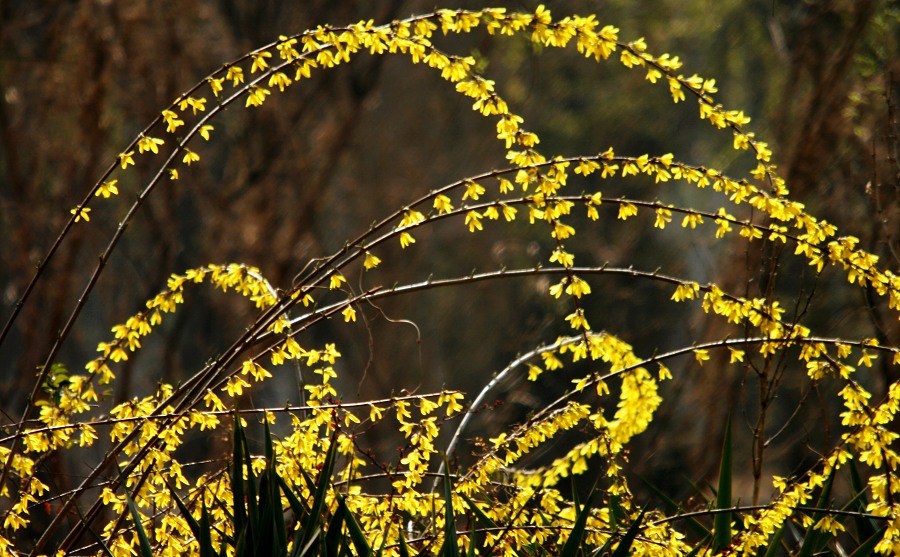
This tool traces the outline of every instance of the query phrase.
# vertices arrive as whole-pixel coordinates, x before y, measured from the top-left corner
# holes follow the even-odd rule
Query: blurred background
[[[96,344],[164,287],[168,275],[210,263],[241,262],[258,267],[274,285],[285,288],[310,259],[331,253],[391,211],[448,182],[507,164],[493,126],[434,71],[401,57],[358,55],[349,65],[317,73],[253,110],[235,105],[216,120],[213,140],[196,147],[203,160],[151,195],[119,245],[59,359],[74,370],[93,357]],[[435,9],[434,1],[371,1],[85,0],[35,2],[7,0],[0,4],[0,311],[4,322],[73,208],[133,137],[177,96],[224,63],[260,45],[323,23],[342,24],[370,18],[379,23]],[[645,36],[651,52],[676,54],[686,63],[681,72],[717,79],[720,101],[753,117],[750,128],[771,145],[791,192],[812,214],[831,221],[881,258],[882,268],[900,268],[900,192],[897,132],[900,6],[889,1],[679,0],[548,2],[555,16],[596,13],[601,24],[616,25],[624,42]],[[379,301],[355,323],[329,322],[308,333],[304,346],[336,341],[343,356],[337,367],[344,400],[368,399],[408,390],[461,389],[471,397],[515,356],[567,333],[568,302],[548,297],[549,279],[538,276],[432,290]],[[479,32],[435,40],[450,52],[474,56],[527,127],[540,134],[543,154],[594,154],[612,147],[621,155],[674,153],[677,159],[744,177],[755,161],[731,148],[731,136],[700,121],[693,101],[673,105],[668,91],[612,59],[598,65],[573,51],[541,50],[523,37],[497,40]],[[835,443],[839,421],[831,384],[811,385],[795,358],[728,366],[726,354],[699,368],[693,360],[674,361],[657,420],[632,446],[633,470],[680,499],[716,475],[725,417],[733,413],[741,474],[749,479],[751,432],[758,419],[760,369],[781,377],[767,426],[766,473],[797,473]],[[897,318],[881,298],[847,285],[842,272],[827,268],[820,276],[786,249],[733,236],[716,242],[711,223],[695,231],[681,229],[679,216],[665,231],[655,230],[651,210],[623,223],[616,219],[616,207],[603,205],[599,222],[572,217],[578,233],[570,245],[580,264],[620,266],[675,275],[746,296],[771,295],[819,335],[900,343]],[[0,406],[5,424],[16,421],[39,366],[67,318],[116,225],[154,169],[145,158],[119,178],[120,198],[96,205],[89,225],[76,226],[0,350]],[[394,243],[378,252],[383,267],[349,282],[369,286],[545,264],[552,248],[543,229],[531,229],[523,216],[513,226],[490,222],[475,236],[458,220],[445,220],[416,232],[417,244],[401,253]],[[144,349],[117,370],[113,402],[151,393],[158,382],[183,380],[228,346],[257,315],[247,300],[202,286],[188,292],[186,304],[146,340]],[[644,356],[742,332],[702,313],[698,304],[672,304],[672,287],[635,278],[587,276],[594,292],[584,303],[592,327],[617,335]],[[504,384],[477,418],[472,435],[492,436],[556,397],[582,368]],[[568,188],[713,210],[722,202],[711,193],[672,181],[661,186],[642,179],[586,180],[572,175]],[[288,367],[269,386],[253,394],[248,404],[280,406],[297,391]],[[899,375],[882,359],[859,376],[878,395]],[[369,442],[378,449],[391,447],[391,432],[373,432]],[[538,2],[495,2],[511,9],[534,10]],[[479,2],[448,2],[437,7],[483,7]]]

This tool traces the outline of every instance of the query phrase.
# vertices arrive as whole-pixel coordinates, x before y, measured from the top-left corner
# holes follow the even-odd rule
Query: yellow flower
[[[380,407],[370,404],[370,408],[369,417],[370,421],[375,422],[382,418],[383,411]]]
[[[654,225],[654,227],[661,229],[665,228],[666,224],[672,220],[671,211],[663,208],[656,209],[656,219]]]
[[[575,298],[579,298],[583,295],[590,294],[591,290],[588,283],[576,276],[573,276],[570,282],[566,288],[566,293],[575,297]]]
[[[189,149],[185,149],[185,154],[182,161],[189,166],[193,163],[200,160],[200,156],[194,152]]]
[[[381,259],[376,256],[370,252],[366,251],[366,256],[364,261],[364,265],[365,269],[369,270],[375,268],[381,263]]]
[[[287,75],[281,72],[275,72],[270,78],[268,82],[268,87],[278,87],[279,91],[282,93],[287,86],[291,85],[292,81]]]
[[[126,169],[128,165],[134,165],[135,163],[132,155],[135,153],[132,151],[128,151],[118,155],[119,162],[122,169]]]
[[[199,130],[199,134],[203,139],[208,141],[210,139],[210,135],[209,132],[215,129],[212,125],[203,125]]]
[[[485,193],[485,188],[479,184],[472,181],[468,181],[466,185],[466,190],[463,196],[463,200],[470,199],[474,200],[478,200],[480,196]]]
[[[225,391],[232,397],[241,395],[244,388],[251,386],[243,378],[239,376],[235,376],[230,379],[224,388]]]
[[[495,206],[491,205],[484,211],[483,216],[488,218],[492,220],[496,220],[499,219],[499,212]]]
[[[704,349],[696,349],[693,351],[695,358],[701,366],[704,362],[710,359],[708,350]]]
[[[144,153],[145,151],[149,151],[155,154],[159,153],[158,146],[164,144],[164,140],[156,138],[148,137],[141,137],[138,141],[138,147],[139,153]]]
[[[111,195],[118,195],[117,180],[115,179],[102,183],[95,193],[95,196],[101,196],[108,199]]]
[[[400,243],[402,248],[404,249],[415,242],[414,237],[407,232],[402,232],[399,238]]]
[[[414,210],[407,210],[404,214],[399,226],[402,228],[413,226],[425,220],[424,216],[421,212]]]
[[[584,315],[583,309],[579,308],[574,312],[566,317],[565,320],[570,322],[571,327],[574,329],[578,329],[589,330],[590,327]]]
[[[224,78],[209,78],[208,81],[213,92],[214,96],[218,97],[219,93],[223,90],[223,86]]]
[[[268,68],[268,64],[265,58],[269,58],[273,55],[270,52],[264,51],[253,55],[253,60],[251,68],[251,73],[254,73],[258,71],[263,71]]]
[[[671,299],[677,302],[693,299],[697,297],[700,288],[698,283],[693,282],[679,284],[676,288],[675,293],[672,295]]]
[[[282,59],[289,62],[299,57],[299,53],[294,47],[298,42],[296,38],[289,38],[283,35],[279,35],[279,42],[276,46]]]
[[[592,173],[596,170],[600,168],[599,163],[589,160],[582,160],[575,169],[575,173],[587,176]]]
[[[333,274],[330,278],[329,289],[335,289],[340,288],[341,285],[347,281],[341,274]]]
[[[242,68],[236,66],[232,66],[227,69],[226,74],[226,79],[232,81],[232,85],[235,87],[239,84],[244,82],[244,76]]]
[[[618,216],[617,218],[621,220],[626,220],[632,216],[637,215],[638,211],[637,207],[633,204],[629,203],[624,203],[619,206]]]
[[[517,212],[517,208],[501,203],[503,215],[507,222],[510,222],[514,220]]]
[[[167,132],[172,133],[176,131],[178,127],[184,125],[184,121],[178,118],[178,114],[171,110],[164,110],[162,113],[163,119],[167,126]]]
[[[90,220],[89,214],[92,208],[84,207],[76,207],[69,212],[75,216],[75,222],[78,222],[82,220],[86,221],[86,222]]]
[[[347,306],[342,312],[345,322],[355,322],[357,318],[356,312],[351,306]]]
[[[449,213],[453,208],[450,198],[442,194],[440,194],[435,197],[433,207],[441,214]]]
[[[248,92],[247,101],[246,99],[245,107],[255,106],[256,107],[261,106],[270,92],[269,90],[258,86],[252,86]]]
[[[702,215],[694,213],[690,213],[685,216],[682,223],[682,227],[687,228],[688,226],[692,229],[695,229],[697,225],[702,223],[703,219]]]
[[[575,234],[575,230],[572,226],[566,225],[558,221],[554,223],[554,227],[552,233],[551,231],[551,236],[556,239],[562,240],[570,237]]]
[[[561,295],[564,289],[565,280],[550,286],[549,289],[549,293],[556,298],[560,298]]]
[[[574,255],[571,254],[560,249],[557,249],[552,252],[550,259],[549,257],[550,262],[557,262],[564,267],[571,267],[574,263]]]
[[[206,98],[200,98],[188,97],[179,101],[179,109],[183,111],[189,107],[192,109],[192,113],[196,115],[197,111],[205,111]]]
[[[475,211],[468,211],[465,219],[465,223],[468,227],[470,232],[474,232],[476,230],[484,230],[480,220],[481,216]]]

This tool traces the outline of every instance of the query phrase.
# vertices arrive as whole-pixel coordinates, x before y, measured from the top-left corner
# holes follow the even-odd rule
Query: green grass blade
[[[498,528],[497,524],[489,517],[484,512],[469,496],[464,493],[459,493],[469,508],[475,514],[475,522],[472,529],[471,538],[469,547],[470,549],[469,554],[473,551],[477,543],[477,527],[479,523],[489,528]],[[492,552],[492,548],[482,548],[489,554]]]
[[[245,505],[244,480],[243,477],[243,445],[241,441],[242,433],[242,429],[239,414],[235,412],[234,434],[233,445],[233,457],[231,475],[231,487],[233,498],[233,529],[235,537],[235,547],[237,547],[237,539],[244,532],[247,522],[247,517]]]
[[[824,516],[824,513],[813,513],[813,524],[810,525],[803,537],[803,542],[799,551],[796,557],[810,557],[821,549],[831,536],[828,532],[819,531],[814,528],[819,517]],[[824,485],[815,508],[824,509],[828,509],[830,494],[835,472],[833,468]]]
[[[273,557],[277,557],[281,555],[277,542],[277,533],[275,529],[275,503],[272,499],[268,472],[265,471],[260,480],[259,490],[258,521],[254,530],[254,555],[269,555]]]
[[[302,530],[301,543],[304,547],[308,545],[314,534],[317,535],[321,528],[320,523],[322,517],[325,504],[325,498],[335,463],[337,447],[337,431],[331,437],[330,445],[321,471],[315,488],[313,501],[309,517]]]
[[[472,526],[472,529],[469,533],[469,544],[466,550],[466,557],[475,557],[475,546],[479,544],[476,536],[478,535],[478,523],[473,515],[469,515],[469,522]]]
[[[200,525],[196,519],[192,515],[187,507],[174,488],[167,482],[166,482],[169,489],[170,493],[183,517],[187,523],[194,537],[199,540],[201,535]]]
[[[346,501],[344,497],[338,496],[338,502],[339,508],[345,509],[344,520],[347,526],[350,537],[358,556],[363,557],[369,557],[373,555],[373,551],[367,540],[365,535],[355,518],[346,506]]]
[[[577,499],[577,494],[575,494],[573,503],[576,509],[576,518],[572,528],[559,556],[562,557],[576,557],[580,549],[586,526],[586,523],[591,510],[591,503],[594,493],[594,489],[592,489],[588,496],[587,500],[581,509],[578,508],[579,503]]]
[[[199,524],[201,534],[198,540],[200,547],[200,557],[218,557],[218,554],[215,550],[212,544],[211,527],[208,510],[205,503],[205,499],[201,495],[201,518]]]
[[[256,480],[252,465],[252,460],[246,435],[243,429],[240,432],[240,439],[243,446],[243,455],[247,473],[246,490],[247,513],[248,519],[246,533],[246,539],[247,547],[255,548],[259,536],[261,532],[260,526],[258,500],[258,494]]]
[[[85,529],[92,535],[92,537],[96,540],[98,545],[102,551],[105,556],[109,557],[114,557],[111,551],[104,542],[102,538],[95,532],[93,528],[89,527]],[[74,509],[78,515],[81,521],[86,524],[87,522],[86,518],[81,511],[79,507],[75,504]]]
[[[173,498],[182,515],[189,526],[200,547],[200,557],[218,557],[212,545],[211,536],[211,529],[208,514],[202,494],[201,495],[202,513],[200,523],[194,518],[185,504],[176,491],[171,485],[167,483],[168,487]]]
[[[466,503],[469,508],[474,512],[478,521],[483,522],[487,526],[493,528],[498,528],[497,524],[489,517],[484,512],[469,496],[464,493],[460,493],[460,495]]]
[[[298,551],[293,554],[302,557],[311,556],[316,555],[315,548],[322,532],[321,528],[317,522],[316,522],[310,538],[305,544],[297,545]]]
[[[401,526],[399,533],[399,545],[398,550],[399,548],[400,557],[411,557],[408,546],[406,542],[403,533]]]
[[[325,547],[324,551],[326,557],[338,557],[340,552],[341,544],[343,537],[343,530],[345,515],[347,508],[339,502],[337,510],[328,524],[324,539]]]
[[[866,557],[874,554],[874,548],[882,539],[885,533],[878,531],[863,543],[851,554],[847,557]]]
[[[702,539],[689,553],[684,556],[687,557],[694,557],[699,554],[702,550],[706,548],[707,545],[712,538],[711,533],[709,535]]]
[[[135,504],[131,496],[126,489],[124,489],[128,505],[135,525],[135,529],[139,540],[140,548],[142,557],[153,557],[152,549],[148,538],[142,524],[141,519]]]
[[[731,426],[731,417],[729,416],[726,424],[720,466],[716,509],[727,509],[731,507],[732,491],[732,466],[733,462]],[[730,545],[732,536],[731,528],[732,512],[723,512],[715,514],[713,522],[713,544],[712,549],[713,553],[718,553],[724,550]]]
[[[281,476],[276,476],[277,482],[288,501],[292,511],[294,514],[298,522],[305,522],[309,514],[309,510],[305,503],[298,498],[292,489]]]
[[[630,549],[640,530],[640,527],[648,507],[645,507],[640,513],[638,517],[629,528],[625,535],[613,554],[612,557],[628,557],[630,554]]]
[[[653,484],[643,477],[639,475],[637,477],[658,497],[672,510],[679,513],[684,513],[688,512],[684,507],[669,497]],[[694,533],[702,538],[709,536],[711,532],[697,520],[691,517],[688,517],[683,520]]]
[[[618,529],[618,524],[624,521],[626,517],[625,512],[621,505],[621,500],[620,496],[614,494],[609,497],[609,506],[610,528],[613,532]]]
[[[455,516],[452,501],[452,482],[449,473],[449,468],[445,460],[444,477],[445,515],[444,542],[442,547],[438,554],[443,557],[459,557],[459,550],[456,533]]]
[[[263,474],[260,488],[261,510],[261,526],[260,554],[278,557],[286,555],[287,550],[286,527],[280,494],[279,485],[271,433],[268,422],[264,422],[265,442],[266,468]]]
[[[855,460],[850,460],[848,463],[851,479],[851,484],[855,495],[852,502],[854,510],[860,513],[865,513],[868,502],[866,495],[867,486],[861,479]],[[877,529],[875,524],[870,519],[860,516],[855,516],[854,521],[856,525],[857,535],[859,540],[867,540],[876,534]]]
[[[776,557],[781,545],[781,541],[786,528],[786,527],[783,523],[780,529],[776,532],[770,541],[768,546],[762,557]]]

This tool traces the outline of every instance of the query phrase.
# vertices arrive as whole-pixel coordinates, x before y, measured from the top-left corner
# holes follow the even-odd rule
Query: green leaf
[[[647,507],[645,507],[634,522],[629,528],[625,535],[613,554],[612,557],[628,557],[631,547],[639,532],[641,524],[647,510]]]
[[[257,555],[270,555],[274,557],[279,557],[285,555],[287,551],[286,528],[275,466],[275,460],[270,430],[268,422],[264,422],[265,440],[266,468],[261,478],[260,485],[259,524],[256,549]]]
[[[466,503],[469,508],[475,513],[477,519],[489,527],[494,528],[498,527],[496,523],[489,517],[483,511],[466,493],[460,493],[460,495]]]
[[[308,547],[310,541],[319,534],[321,529],[320,522],[322,517],[325,504],[325,498],[335,463],[336,452],[337,448],[337,431],[335,431],[332,436],[327,454],[315,488],[313,501],[308,520],[305,523],[300,536],[300,545],[304,547]]]
[[[347,508],[344,496],[338,496],[338,507],[344,509],[344,520],[347,526],[351,540],[356,550],[357,555],[361,557],[373,556],[373,552],[364,533],[352,514]]]
[[[205,501],[201,496],[201,518],[199,523],[201,535],[198,539],[200,546],[200,557],[219,557],[212,544],[211,532],[211,528],[208,510],[205,503]]]
[[[255,475],[253,471],[252,460],[245,432],[242,428],[240,434],[240,439],[243,446],[243,455],[247,473],[246,490],[247,511],[248,519],[246,533],[246,539],[247,547],[255,548],[261,533],[258,502],[258,493]]]
[[[803,537],[803,542],[799,551],[796,557],[811,557],[814,553],[819,551],[827,542],[831,535],[827,532],[816,530],[815,525],[818,516],[822,516],[825,513],[813,513],[813,524],[810,525]],[[828,509],[830,493],[834,477],[835,471],[832,467],[832,470],[823,486],[820,496],[816,505],[817,509]]]
[[[183,501],[168,481],[166,483],[175,502],[195,538],[199,540],[201,533],[200,526],[197,520],[192,515]]]
[[[125,494],[130,511],[135,525],[135,529],[139,540],[141,553],[142,557],[153,557],[152,550],[150,543],[142,524],[141,519],[135,504],[131,496],[125,488],[124,490]],[[125,486],[124,478],[123,480],[122,485]],[[120,478],[121,476],[121,469],[120,471]]]
[[[684,507],[672,499],[642,476],[638,475],[639,479],[658,497],[671,509],[679,513],[684,513],[688,512]],[[701,523],[692,517],[686,517],[684,520],[687,525],[694,533],[702,538],[709,536],[711,532]],[[679,518],[676,516],[673,518]]]
[[[710,533],[698,543],[685,557],[695,557],[702,550],[706,548],[708,544],[712,537]]]
[[[187,507],[174,488],[167,481],[167,485],[174,500],[182,515],[189,526],[200,547],[200,557],[218,557],[211,543],[211,530],[208,513],[202,493],[200,497],[202,508],[201,522],[199,522],[194,518]]]
[[[851,503],[857,512],[865,514],[868,503],[866,495],[867,486],[861,479],[855,460],[849,460],[848,465],[851,476],[851,482],[855,495]],[[871,519],[861,516],[855,516],[854,519],[859,540],[869,539],[876,534],[877,528]]]
[[[625,520],[626,516],[625,510],[621,507],[621,496],[614,494],[609,497],[609,506],[610,528],[614,531],[618,529],[618,524]]]
[[[578,509],[579,504],[576,493],[573,501],[576,511],[576,517],[573,526],[560,554],[560,557],[575,557],[580,549],[586,526],[587,518],[589,517],[591,509],[591,500],[594,494],[593,487],[582,509]]]
[[[444,476],[445,516],[444,541],[442,547],[438,554],[443,557],[459,557],[459,550],[456,533],[455,516],[452,503],[452,482],[449,473],[449,468],[445,460]]]
[[[324,539],[325,547],[325,557],[338,557],[341,545],[345,514],[347,511],[346,505],[339,504],[335,513],[328,524]]]
[[[93,528],[88,527],[87,530],[94,538],[102,551],[107,557],[115,557],[110,550],[106,545],[101,537],[95,532]],[[81,521],[86,524],[87,520],[77,505],[75,505],[74,509],[78,515]]]
[[[770,541],[767,549],[763,557],[775,557],[779,550],[785,529],[785,524],[782,524],[781,528],[778,530]]]
[[[732,491],[732,460],[733,462],[731,427],[731,415],[726,423],[720,466],[716,509],[727,509],[731,507]],[[713,544],[712,549],[713,553],[718,553],[724,550],[730,545],[732,535],[731,528],[732,512],[723,512],[715,514],[713,522]]]
[[[296,495],[292,489],[281,476],[276,476],[276,479],[282,491],[285,495],[298,522],[304,522],[309,514],[309,510],[306,506]]]
[[[466,553],[466,557],[475,557],[476,553],[477,539],[476,540],[477,530],[477,524],[475,519],[470,515],[471,530],[469,536],[469,542]]]
[[[404,537],[402,527],[399,532],[399,549],[400,557],[410,557],[409,549]]]
[[[475,515],[475,524],[473,524],[469,548],[469,553],[472,553],[477,544],[477,527],[479,523],[489,528],[497,528],[497,524],[489,517],[484,512],[466,493],[460,493],[461,496],[470,510],[472,510]],[[483,548],[487,554],[492,553],[493,548]]]
[[[851,554],[847,557],[866,557],[872,555],[875,547],[882,539],[884,534],[882,531],[878,531],[863,543]]]
[[[241,441],[242,429],[238,412],[235,412],[235,416],[233,446],[233,454],[231,476],[231,487],[233,498],[233,530],[236,538],[240,537],[244,531],[247,523],[247,516],[244,504],[245,498],[243,472],[243,445]],[[235,541],[235,547],[237,547],[237,539]]]

